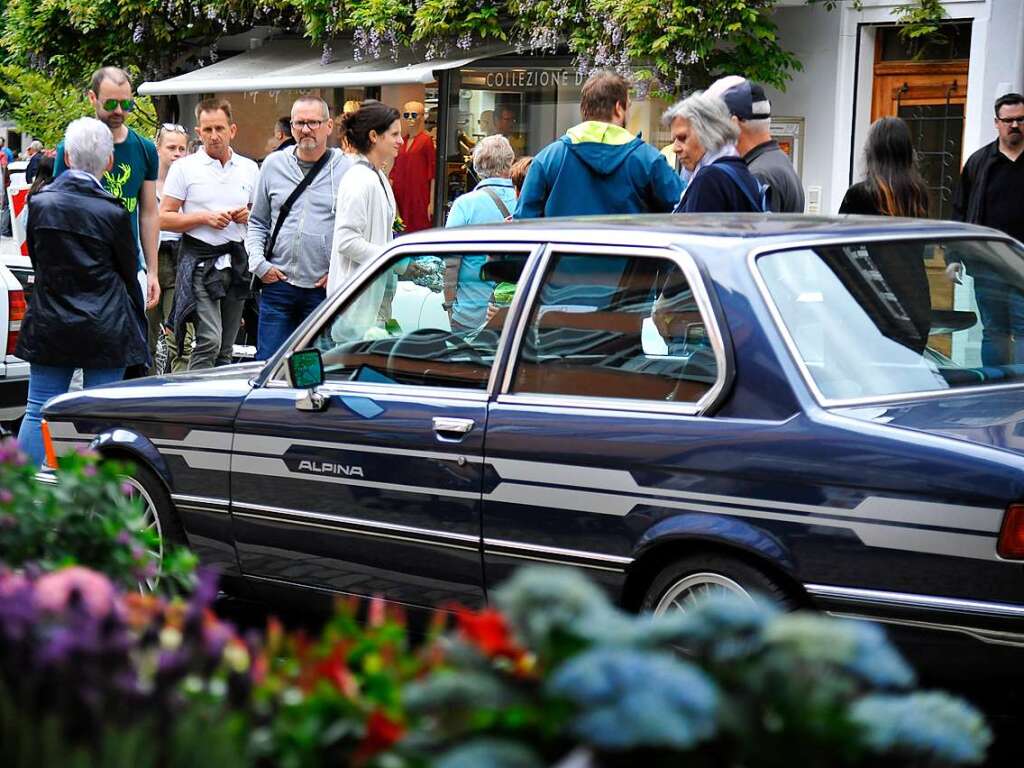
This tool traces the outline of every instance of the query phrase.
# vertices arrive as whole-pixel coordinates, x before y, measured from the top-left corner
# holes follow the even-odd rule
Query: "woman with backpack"
[[[662,118],[670,127],[674,142],[673,148],[691,178],[673,213],[726,213],[765,212],[769,210],[767,203],[767,189],[751,174],[736,148],[739,132],[725,104],[720,98],[698,91],[669,109]]]

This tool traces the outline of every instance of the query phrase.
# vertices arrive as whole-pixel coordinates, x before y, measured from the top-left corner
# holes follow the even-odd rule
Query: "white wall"
[[[818,6],[782,6],[775,13],[782,44],[801,60],[805,69],[794,76],[784,93],[770,92],[774,115],[806,117],[803,176],[804,187],[822,186],[822,213],[836,213],[851,177],[851,147],[853,179],[859,178],[862,149],[870,121],[874,25],[894,23],[892,12],[906,0],[864,0],[860,11],[845,3],[831,13]],[[1024,90],[1024,0],[947,0],[944,4],[950,20],[969,19],[973,20],[964,139],[964,160],[975,150],[996,137],[991,113],[994,99],[1005,92]]]
[[[804,189],[814,186],[822,187],[822,213],[832,213],[827,202],[831,193],[833,158],[836,152],[849,152],[833,145],[835,118],[835,85],[839,76],[835,42],[839,36],[840,14],[815,6],[780,7],[774,17],[779,27],[782,44],[796,55],[803,65],[803,70],[795,74],[784,92],[767,89],[774,116],[805,118],[802,178]]]

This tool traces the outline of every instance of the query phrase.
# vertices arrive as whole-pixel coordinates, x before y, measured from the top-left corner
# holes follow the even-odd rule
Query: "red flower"
[[[503,615],[494,609],[486,609],[476,613],[461,608],[457,614],[459,629],[464,638],[481,650],[483,654],[491,658],[502,657],[517,661],[523,657],[525,652],[514,640]]]
[[[348,653],[347,647],[340,643],[335,646],[327,657],[319,661],[304,676],[303,689],[307,691],[312,691],[318,681],[325,680],[335,687],[340,693],[349,698],[355,698],[358,694],[358,682],[348,667],[347,657]]]
[[[370,714],[366,724],[366,733],[354,756],[354,760],[357,765],[386,750],[396,743],[404,735],[405,729],[401,723],[388,717],[385,713],[380,710],[376,710]]]

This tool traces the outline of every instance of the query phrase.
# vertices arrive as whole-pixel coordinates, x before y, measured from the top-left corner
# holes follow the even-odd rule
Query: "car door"
[[[696,467],[718,455],[719,424],[698,414],[725,388],[725,350],[696,266],[685,253],[670,249],[551,245],[542,262],[511,351],[500,394],[490,406],[486,460],[490,472],[483,497],[484,563],[489,587],[526,562],[539,561],[582,567],[614,592],[620,588],[642,535],[686,497],[685,488],[695,480],[678,467]]]
[[[396,247],[376,268],[363,272],[352,287],[329,299],[291,344],[293,349],[316,347],[322,351],[326,381],[317,391],[325,396],[326,410],[302,410],[308,393],[288,386],[283,367],[247,397],[238,414],[232,456],[232,518],[241,568],[247,577],[344,593],[376,595],[412,605],[439,605],[452,600],[475,605],[483,600],[480,543],[480,510],[483,446],[488,401],[505,312],[486,312],[492,286],[479,279],[478,264],[510,254],[524,264],[532,247],[494,247],[474,244],[472,252],[444,246]],[[450,299],[461,297],[464,311],[471,301],[475,297],[477,311],[459,317],[481,322],[452,331]]]

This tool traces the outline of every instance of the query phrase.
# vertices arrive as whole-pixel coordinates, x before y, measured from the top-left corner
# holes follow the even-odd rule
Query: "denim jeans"
[[[999,275],[985,268],[972,264],[971,274],[974,280],[975,297],[983,326],[982,349],[982,362],[984,366],[1000,366],[1010,364],[1024,364],[1024,295]]]
[[[40,426],[42,408],[47,401],[70,390],[71,382],[76,369],[74,367],[48,366],[31,363],[28,395],[26,413],[19,430],[18,441],[21,448],[37,466],[43,464],[45,455]],[[84,368],[83,373],[84,388],[101,386],[122,380],[125,368],[106,369]]]
[[[278,281],[264,285],[261,294],[260,303],[257,349],[256,359],[266,360],[276,352],[284,342],[294,331],[319,305],[326,297],[326,288],[301,288],[282,281]]]

